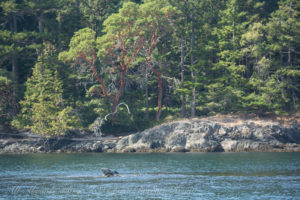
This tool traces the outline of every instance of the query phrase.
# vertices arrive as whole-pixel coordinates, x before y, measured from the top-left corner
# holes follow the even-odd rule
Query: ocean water
[[[300,199],[300,153],[199,153],[149,154],[111,154],[90,153],[86,154],[39,154],[17,155],[0,155],[0,199],[129,199],[215,199]],[[111,168],[116,170],[120,173],[120,177],[102,177],[101,168]]]

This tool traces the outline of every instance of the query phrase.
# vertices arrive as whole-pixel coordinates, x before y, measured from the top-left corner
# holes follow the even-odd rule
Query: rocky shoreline
[[[120,138],[112,137],[96,137],[92,135],[70,136],[61,137],[48,139],[43,137],[39,137],[27,132],[13,133],[0,128],[0,154],[9,153],[49,153],[53,152],[60,153],[95,152],[115,153],[134,152],[300,152],[300,122],[299,118],[294,119],[283,122],[272,119],[243,119],[239,116],[232,116],[230,117],[212,117],[197,119],[184,120],[166,123],[159,126]]]

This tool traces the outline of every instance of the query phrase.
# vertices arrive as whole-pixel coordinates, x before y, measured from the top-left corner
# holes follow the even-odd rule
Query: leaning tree
[[[70,50],[60,53],[60,59],[64,61],[70,61],[82,67],[90,70],[93,76],[98,82],[100,86],[94,88],[93,92],[112,101],[112,112],[115,113],[119,100],[124,90],[126,78],[126,74],[131,67],[133,62],[137,56],[144,58],[148,66],[158,78],[158,110],[155,119],[159,120],[161,110],[162,92],[162,85],[161,74],[152,64],[152,53],[160,39],[166,31],[170,31],[170,17],[175,13],[175,9],[169,5],[167,1],[145,1],[141,5],[131,2],[124,3],[123,7],[118,12],[111,15],[104,22],[103,36],[97,38],[94,31],[89,28],[85,28],[76,32],[70,42]],[[117,90],[108,90],[105,81],[105,75],[113,73],[115,85],[119,85]]]

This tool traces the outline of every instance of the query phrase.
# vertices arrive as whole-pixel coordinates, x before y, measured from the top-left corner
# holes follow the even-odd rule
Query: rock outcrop
[[[144,131],[126,136],[122,138],[101,138],[85,137],[75,138],[65,137],[53,139],[49,139],[38,137],[26,137],[26,134],[15,134],[19,137],[0,137],[0,153],[25,153],[48,152],[143,152],[221,152],[268,151],[287,152],[300,151],[300,133],[299,120],[290,121],[287,124],[272,120],[250,119],[241,119],[237,116],[232,117],[210,118],[185,120],[167,123]]]
[[[252,121],[245,121],[241,123],[237,123],[236,121],[220,122],[197,119],[192,120],[180,121],[166,124],[146,130],[140,133],[130,135],[121,139],[117,144],[115,150],[118,152],[187,152],[224,152],[261,151],[300,151],[300,130],[297,122],[290,126],[281,126],[277,123],[273,122],[264,122],[256,123]]]

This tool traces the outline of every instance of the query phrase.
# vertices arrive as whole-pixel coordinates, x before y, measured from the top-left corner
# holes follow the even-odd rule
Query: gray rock
[[[300,132],[298,126],[294,125],[290,127],[282,127],[277,124],[279,123],[269,123],[264,126],[264,122],[255,124],[255,123],[246,121],[242,123],[233,124],[234,120],[228,120],[228,124],[222,122],[220,123],[212,121],[203,120],[195,119],[197,120],[179,121],[155,127],[142,132],[124,137],[116,145],[116,152],[140,152],[167,151],[184,152],[188,151],[199,152],[224,151],[229,152],[252,151],[297,151],[300,147]]]
[[[263,151],[300,151],[300,127],[295,120],[290,126],[284,126],[276,122],[260,120],[243,120],[236,117],[218,120],[213,118],[185,120],[168,123],[117,139],[105,140],[96,139],[98,140],[89,139],[84,137],[75,139],[66,137],[53,139],[48,139],[41,137],[33,137],[31,133],[26,132],[26,134],[18,133],[10,134],[0,130],[2,136],[0,139],[0,153],[29,153],[52,152],[107,152],[111,153],[120,152],[210,152],[219,151],[217,152]]]

